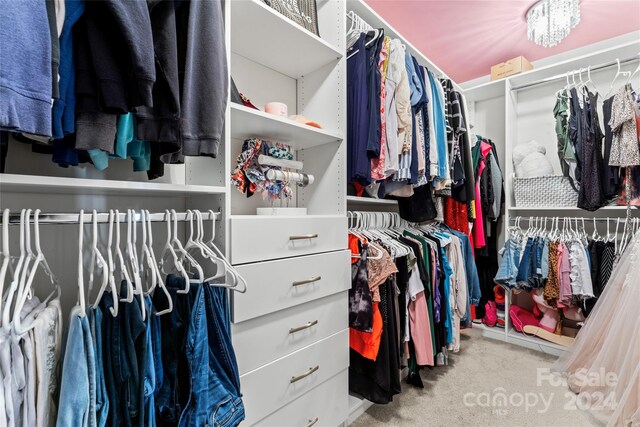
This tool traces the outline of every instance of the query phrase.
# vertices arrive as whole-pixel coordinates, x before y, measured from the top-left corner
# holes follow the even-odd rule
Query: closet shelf
[[[194,195],[225,194],[225,187],[221,186],[190,185],[110,180],[101,180],[91,179],[11,174],[0,174],[0,192],[16,192],[58,194],[107,195],[129,195],[157,197],[161,195]]]
[[[386,205],[397,206],[398,202],[396,200],[378,199],[371,198],[365,197],[351,196],[347,196],[347,202],[350,203],[357,204],[380,205]]]
[[[341,52],[329,43],[280,14],[259,0],[230,1],[231,19],[231,51],[237,54],[292,78],[297,79],[343,57]]]
[[[486,83],[464,89],[464,94],[468,102],[477,102],[505,96],[505,79],[492,81]]]
[[[255,137],[273,141],[289,143],[296,149],[304,149],[342,140],[343,136],[338,133],[324,129],[320,129],[285,118],[277,116],[237,104],[231,104],[231,138],[242,140]]]

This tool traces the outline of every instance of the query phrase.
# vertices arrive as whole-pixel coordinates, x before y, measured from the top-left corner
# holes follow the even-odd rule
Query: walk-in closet
[[[335,0],[0,0],[0,289],[0,427],[215,426],[305,427],[598,425],[640,427],[640,337],[637,332],[640,278],[640,3],[635,0],[529,0],[520,2]]]

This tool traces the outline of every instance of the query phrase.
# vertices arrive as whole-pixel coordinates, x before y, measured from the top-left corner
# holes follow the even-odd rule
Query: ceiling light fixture
[[[558,45],[562,40],[568,36],[572,29],[578,25],[580,21],[580,7],[579,0],[539,0],[527,11],[526,15],[528,31],[528,39],[541,46],[546,47],[552,47]]]

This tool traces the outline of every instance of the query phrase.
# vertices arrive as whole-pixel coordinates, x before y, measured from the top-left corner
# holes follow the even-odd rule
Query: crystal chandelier
[[[558,45],[563,39],[567,37],[572,29],[577,26],[580,21],[580,9],[579,0],[539,0],[528,10],[526,15],[528,30],[528,39],[539,45],[546,47],[552,47]]]

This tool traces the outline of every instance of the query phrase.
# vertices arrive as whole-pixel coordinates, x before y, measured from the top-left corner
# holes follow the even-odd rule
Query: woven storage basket
[[[521,178],[514,177],[513,181],[516,207],[540,208],[549,207],[576,207],[578,200],[578,194],[573,188],[569,180],[563,176],[541,176]]]

